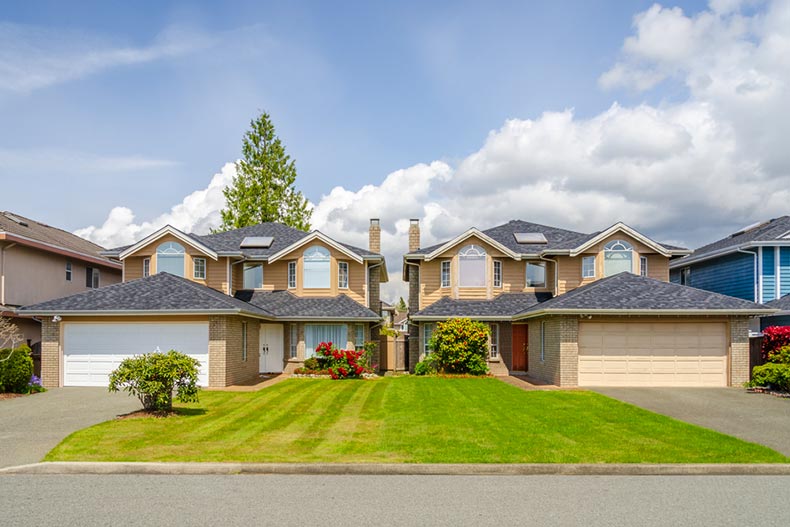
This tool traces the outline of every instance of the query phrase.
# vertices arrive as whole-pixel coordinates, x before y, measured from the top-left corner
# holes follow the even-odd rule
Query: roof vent
[[[269,248],[273,241],[273,237],[245,237],[240,244],[240,248]]]
[[[547,240],[544,234],[540,232],[531,232],[529,233],[514,233],[514,237],[517,243],[522,244],[546,244]]]
[[[3,214],[9,219],[22,226],[28,227],[29,226],[27,222],[20,218],[12,214],[6,213]]]
[[[770,221],[758,221],[743,228],[737,231],[730,235],[731,238],[748,232],[758,228],[766,224],[770,223]]]

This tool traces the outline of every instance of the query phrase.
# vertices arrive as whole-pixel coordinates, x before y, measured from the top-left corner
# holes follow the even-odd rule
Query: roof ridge
[[[70,236],[72,236],[90,244],[102,251],[106,249],[106,248],[92,241],[67,230],[30,218],[12,211],[5,210],[0,212],[4,216],[9,219],[7,215],[11,215],[27,222],[31,222],[43,227],[59,231]],[[45,243],[51,243],[50,241]],[[67,249],[69,247],[63,247]]]

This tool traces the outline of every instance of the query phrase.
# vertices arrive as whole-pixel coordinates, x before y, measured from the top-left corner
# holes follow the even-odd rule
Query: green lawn
[[[788,462],[787,458],[770,449],[659,415],[586,391],[526,392],[489,377],[484,379],[399,377],[368,381],[344,381],[291,379],[256,393],[202,392],[200,404],[184,405],[180,415],[164,419],[145,417],[114,420],[71,434],[45,458],[49,461],[81,460],[89,461],[354,462],[461,463],[719,463]]]

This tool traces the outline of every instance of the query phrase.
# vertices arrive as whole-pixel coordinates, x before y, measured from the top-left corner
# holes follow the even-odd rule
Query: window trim
[[[181,267],[180,273],[174,275],[184,278],[186,274],[186,248],[180,243],[173,241],[166,241],[159,244],[156,249],[157,263],[157,273],[161,271],[160,261],[180,259]]]
[[[338,289],[349,289],[349,266],[348,262],[344,261],[338,261]],[[345,277],[345,286],[343,283],[342,278]],[[345,273],[341,272],[344,267],[345,269]]]
[[[303,254],[303,289],[330,289],[332,281],[331,278],[331,252],[326,248],[319,245],[312,245],[305,250]],[[308,262],[313,262],[313,261],[327,266],[325,272],[327,276],[326,286],[318,286],[308,285],[307,281],[308,275]],[[321,259],[314,256],[315,254],[321,254]],[[308,253],[311,252],[311,257],[308,261]],[[322,268],[322,274],[324,273],[324,269]]]
[[[431,323],[424,323],[422,326],[422,337],[423,343],[422,350],[424,356],[428,356],[432,351],[427,347],[435,329],[435,324]],[[430,328],[430,331],[427,329]]]
[[[502,288],[503,278],[502,269],[503,271],[502,260],[493,260],[493,268],[492,277],[493,287],[498,288]]]
[[[582,278],[596,278],[596,258],[593,254],[593,256],[582,256],[582,264],[581,268],[582,274]],[[592,274],[587,274],[585,271],[585,261],[592,261]]]
[[[364,350],[365,340],[364,335],[365,337],[364,324],[355,324],[355,348],[357,351]]]
[[[296,323],[290,323],[289,349],[289,359],[296,359],[298,355],[298,327]]]
[[[458,286],[461,288],[486,288],[486,278],[487,267],[486,263],[487,257],[487,252],[484,247],[474,244],[470,244],[461,248],[458,253]],[[465,285],[464,282],[464,268],[463,263],[465,259],[470,261],[483,259],[483,278],[481,284]],[[475,254],[470,254],[474,252]]]
[[[73,266],[71,261],[66,261],[65,268],[65,278],[67,282],[71,282],[73,278]]]
[[[451,285],[451,260],[442,260],[440,264],[440,288],[449,288]],[[445,266],[446,268],[446,277],[447,279],[445,283]]]
[[[647,277],[648,271],[648,260],[646,256],[640,256],[640,276]]]
[[[607,268],[606,264],[608,259],[607,254],[622,254],[629,253],[630,267],[629,272],[634,273],[634,256],[635,252],[632,244],[622,239],[615,239],[605,244],[603,252],[604,256],[603,273],[604,277],[611,276],[619,273],[607,274]]]
[[[248,356],[248,339],[247,326],[247,322],[242,322],[242,361],[246,363]]]
[[[247,264],[243,264],[242,269],[242,288],[248,290],[257,290],[263,288],[264,280],[264,272],[262,263],[251,263]],[[248,268],[260,267],[261,271],[261,283],[260,287],[248,287],[245,278],[245,273]]]
[[[195,257],[193,260],[193,278],[197,280],[206,280],[207,274],[207,262],[205,258],[199,257]],[[202,276],[198,276],[198,263],[202,261]]]
[[[690,281],[691,275],[691,268],[689,267],[685,267],[681,269],[680,274],[680,284],[688,286]]]
[[[499,355],[498,351],[500,338],[499,329],[499,324],[497,323],[490,324],[489,347],[489,359],[494,360],[499,360]]]
[[[527,261],[525,268],[525,288],[545,288],[547,281],[547,267],[545,262],[533,262]],[[542,268],[544,276],[543,283],[538,285],[539,284],[530,284],[528,275],[529,267],[530,265]]]
[[[288,289],[295,289],[297,284],[297,261],[289,261],[288,264],[287,275],[288,285]]]
[[[147,277],[150,276],[150,261],[151,261],[150,257],[148,258],[144,258],[143,261],[143,277]]]

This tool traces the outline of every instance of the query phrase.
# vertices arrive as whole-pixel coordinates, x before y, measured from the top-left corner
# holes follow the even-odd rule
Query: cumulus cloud
[[[480,149],[455,164],[436,162],[417,165],[390,173],[381,181],[355,190],[337,186],[315,203],[313,226],[346,242],[366,247],[369,217],[382,218],[382,243],[393,283],[383,290],[388,300],[407,293],[399,279],[402,254],[407,250],[408,218],[421,218],[423,246],[443,241],[473,226],[485,228],[516,218],[588,232],[599,230],[621,220],[658,239],[692,247],[722,236],[750,222],[785,214],[790,197],[790,151],[785,143],[790,131],[790,2],[784,0],[756,6],[733,0],[717,0],[706,10],[690,17],[678,9],[655,5],[634,18],[634,34],[624,39],[621,60],[601,77],[601,85],[642,91],[671,76],[688,86],[688,95],[683,101],[626,106],[613,102],[609,108],[589,118],[578,118],[571,109],[548,111],[532,119],[511,119],[487,135]],[[223,205],[221,187],[232,179],[233,166],[228,164],[206,189],[192,194],[170,212],[148,222],[136,223],[129,209],[115,208],[103,226],[84,229],[79,233],[105,245],[129,243],[166,223],[197,233],[219,223],[218,211]]]

